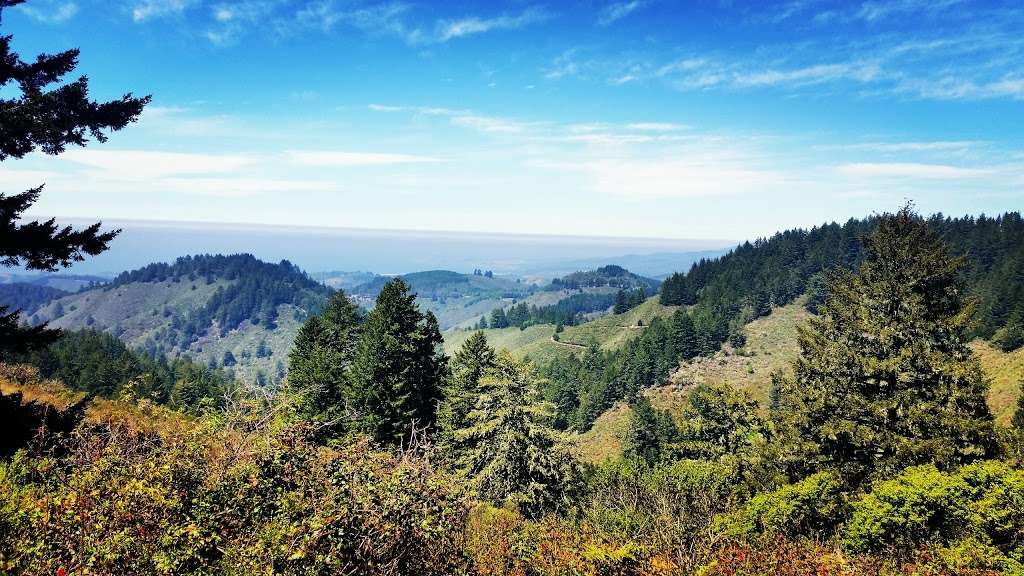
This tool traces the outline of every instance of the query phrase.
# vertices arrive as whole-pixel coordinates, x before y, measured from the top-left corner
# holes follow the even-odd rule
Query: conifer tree
[[[799,336],[800,353],[792,378],[776,377],[778,416],[811,451],[812,467],[836,467],[855,484],[876,472],[891,472],[909,465],[930,462],[946,467],[991,455],[994,449],[992,417],[984,399],[988,384],[978,361],[966,344],[970,316],[959,277],[961,260],[950,255],[942,240],[907,206],[898,213],[881,215],[875,229],[864,238],[865,258],[857,273],[837,272],[827,282],[827,299]]]
[[[700,351],[695,327],[692,319],[689,313],[681,308],[673,312],[672,323],[672,340],[679,358],[689,360],[697,356]]]
[[[459,466],[483,498],[499,505],[514,505],[528,515],[536,515],[568,503],[578,477],[578,464],[560,445],[557,433],[551,426],[552,407],[542,400],[538,391],[538,382],[530,366],[502,352],[495,361],[495,365],[480,381],[481,392],[467,418],[467,427],[456,432],[456,438],[467,448]]]
[[[443,390],[444,397],[438,409],[438,419],[439,442],[442,448],[451,458],[456,460],[460,457],[461,445],[456,440],[456,431],[467,427],[467,417],[481,391],[480,383],[485,374],[494,368],[495,350],[489,346],[483,331],[476,331],[453,356],[449,365],[450,373]]]
[[[613,314],[621,314],[629,310],[629,304],[626,292],[624,289],[620,288],[616,294],[613,310]]]
[[[49,155],[58,155],[69,145],[85,146],[90,138],[104,143],[107,131],[117,131],[135,121],[151,98],[135,98],[129,93],[117,100],[101,103],[88,99],[88,79],[84,76],[70,82],[61,83],[62,78],[74,70],[78,62],[79,51],[74,49],[55,54],[44,54],[27,63],[11,49],[11,35],[0,35],[0,89],[14,84],[0,100],[0,160],[19,159],[38,149]],[[11,196],[0,193],[0,265],[7,267],[22,266],[30,270],[54,271],[103,252],[120,231],[101,232],[99,223],[77,230],[69,226],[59,226],[54,219],[21,223],[22,214],[36,202],[42,190],[40,186]],[[0,357],[33,349],[53,341],[58,333],[43,326],[22,327],[19,312],[0,305]],[[21,4],[23,0],[0,0],[0,23],[4,9]]]
[[[294,345],[289,357],[289,366],[283,392],[290,397],[295,416],[315,423],[321,427],[324,437],[336,436],[343,431],[346,424],[352,417],[352,408],[347,404],[348,374],[359,332],[360,315],[357,307],[341,290],[334,293],[321,313],[309,318],[298,331]]]
[[[356,417],[355,430],[368,434],[383,443],[400,443],[410,432],[413,425],[422,428],[433,426],[441,386],[447,369],[447,360],[439,349],[442,339],[437,321],[433,314],[420,312],[408,285],[399,277],[384,285],[371,312],[367,315],[352,362],[350,385],[346,395]]]
[[[678,441],[678,429],[670,413],[664,410],[660,411],[655,409],[647,397],[641,395],[630,406],[629,424],[623,442],[623,450],[625,457],[640,458],[652,463],[657,462],[671,450],[671,445]]]

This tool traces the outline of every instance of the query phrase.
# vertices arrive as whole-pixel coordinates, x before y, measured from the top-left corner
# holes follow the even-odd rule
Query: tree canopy
[[[106,142],[108,132],[119,130],[136,120],[150,100],[149,96],[138,98],[129,93],[117,100],[102,102],[90,100],[87,76],[66,83],[62,80],[77,67],[79,52],[76,48],[56,54],[43,54],[28,63],[11,49],[12,35],[0,35],[0,87],[12,96],[0,98],[0,161],[22,158],[37,149],[48,155],[59,155],[68,145],[85,146],[91,140]],[[21,222],[22,214],[36,202],[43,186],[12,195],[0,193],[0,264],[7,267],[22,266],[30,270],[51,271],[102,253],[120,231],[116,230],[100,232],[101,222],[81,229],[58,225],[55,220]],[[56,333],[43,327],[21,327],[18,311],[0,307],[0,353],[18,353],[51,341],[56,337]],[[20,4],[24,0],[0,0],[0,23],[5,9]]]

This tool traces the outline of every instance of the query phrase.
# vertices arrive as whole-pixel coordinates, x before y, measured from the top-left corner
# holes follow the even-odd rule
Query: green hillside
[[[677,412],[683,408],[688,391],[698,384],[727,384],[749,393],[763,406],[767,405],[772,372],[787,369],[798,354],[797,328],[810,317],[801,300],[796,303],[774,309],[770,315],[758,319],[743,327],[748,342],[740,352],[727,345],[712,357],[699,357],[684,363],[671,376],[668,384],[647,390],[645,394],[655,407]],[[977,340],[971,344],[991,382],[987,400],[998,424],[1007,425],[1012,416],[1024,376],[1024,348],[1005,353],[987,341]],[[596,462],[620,455],[623,435],[626,431],[630,410],[624,403],[618,403],[599,417],[588,431],[575,437],[577,452],[586,460]]]
[[[173,264],[161,264],[122,274],[110,284],[59,298],[38,309],[35,318],[62,329],[94,328],[109,332],[134,348],[170,358],[186,356],[201,364],[222,367],[245,381],[275,382],[282,376],[295,335],[304,318],[324,301],[329,289],[311,280],[289,263],[267,264],[247,255],[184,258]]]
[[[660,305],[657,297],[652,297],[639,306],[623,314],[604,316],[577,326],[565,326],[557,341],[553,338],[556,326],[549,324],[530,326],[522,330],[518,328],[488,329],[483,330],[489,341],[496,349],[508,351],[517,357],[528,358],[538,363],[545,363],[560,354],[582,352],[591,342],[606,350],[614,350],[622,347],[631,338],[639,334],[656,317],[668,318],[677,307]],[[471,329],[445,332],[445,347],[448,354],[453,354],[473,332]]]
[[[537,286],[521,282],[514,278],[486,275],[482,273],[467,274],[446,270],[433,270],[400,275],[417,295],[417,303],[424,309],[433,312],[443,330],[463,325],[472,325],[495,308],[507,306],[529,297],[538,291]],[[383,285],[392,277],[376,276],[370,280],[347,290],[360,305],[369,308]]]

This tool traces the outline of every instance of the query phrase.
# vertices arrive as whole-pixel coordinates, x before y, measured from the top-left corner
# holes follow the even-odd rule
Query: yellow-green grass
[[[638,336],[655,317],[669,318],[677,307],[661,306],[656,295],[633,309],[623,314],[605,316],[577,326],[566,326],[556,342],[553,338],[555,326],[549,324],[532,326],[522,330],[517,328],[489,329],[484,331],[489,343],[497,349],[507,351],[520,358],[527,357],[538,363],[546,363],[559,354],[582,352],[591,342],[606,350],[614,350],[622,347],[632,338]],[[453,354],[473,331],[450,331],[445,334],[445,349],[448,354]]]
[[[988,342],[980,341],[975,341],[971,346],[981,363],[986,374],[990,379],[990,387],[988,397],[988,402],[998,424],[1008,425],[1013,415],[1020,392],[1020,386],[1024,379],[1024,348],[1007,353],[1000,350]]]

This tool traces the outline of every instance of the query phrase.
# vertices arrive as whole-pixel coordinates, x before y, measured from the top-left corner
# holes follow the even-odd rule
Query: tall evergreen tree
[[[350,385],[346,395],[356,418],[355,429],[385,443],[399,443],[411,432],[411,426],[428,427],[434,424],[436,406],[447,367],[446,358],[439,349],[442,339],[436,318],[428,311],[425,315],[419,311],[409,287],[401,278],[395,278],[383,286],[373,310],[366,317],[352,363]]]
[[[613,309],[613,314],[622,314],[629,310],[629,304],[627,294],[625,289],[621,288],[616,292],[615,301]]]
[[[481,497],[497,504],[512,504],[528,515],[536,515],[568,503],[578,475],[578,464],[559,444],[557,433],[551,426],[552,408],[540,398],[537,379],[531,367],[504,353],[497,357],[495,365],[480,381],[481,392],[467,418],[467,427],[456,432],[457,439],[467,447],[460,468],[475,487]]]
[[[444,451],[453,459],[460,459],[461,445],[456,439],[456,431],[467,427],[467,417],[481,392],[480,381],[488,371],[494,368],[495,350],[487,344],[486,337],[482,331],[476,331],[454,355],[449,365],[450,373],[443,390],[444,398],[438,409],[438,417],[439,443]]]
[[[289,358],[289,368],[283,391],[291,397],[293,410],[298,417],[314,422],[321,426],[325,437],[334,436],[343,431],[346,424],[353,417],[352,409],[347,403],[348,377],[359,332],[360,316],[358,308],[341,290],[334,293],[321,313],[309,318],[299,330]]]
[[[85,146],[90,137],[99,142],[106,141],[106,132],[119,130],[137,119],[150,97],[136,98],[128,94],[117,100],[101,103],[88,99],[88,81],[85,75],[74,81],[61,83],[62,78],[74,70],[78,62],[79,51],[74,49],[51,55],[44,54],[27,63],[11,49],[11,35],[0,35],[0,89],[14,85],[6,91],[10,97],[0,97],[0,161],[22,158],[37,149],[48,155],[58,155],[69,145]],[[0,265],[7,267],[23,266],[31,270],[54,271],[103,252],[120,231],[101,232],[99,223],[77,230],[69,226],[59,226],[53,219],[20,223],[21,215],[36,202],[42,190],[41,186],[10,196],[0,193]],[[43,326],[27,327],[21,325],[19,312],[2,305],[0,309],[0,357],[23,352],[53,341],[58,333]],[[24,0],[0,0],[0,24],[4,9],[21,4]]]
[[[625,456],[633,458],[640,458],[652,463],[658,462],[670,451],[673,444],[678,441],[679,431],[670,413],[664,410],[659,411],[654,408],[647,397],[641,395],[630,406],[629,424],[623,442],[623,451]]]
[[[673,313],[672,322],[672,340],[679,358],[689,360],[699,355],[700,351],[696,330],[692,318],[682,307]]]
[[[942,240],[907,207],[897,213],[880,216],[876,229],[864,238],[865,258],[857,273],[837,272],[827,282],[828,296],[799,338],[801,353],[794,366],[794,378],[776,378],[781,416],[788,418],[800,439],[810,447],[816,467],[836,467],[855,483],[875,472],[891,472],[907,465],[931,462],[947,466],[990,455],[994,449],[992,417],[984,399],[988,384],[978,361],[966,344],[969,318],[959,275],[961,260],[951,256]]]

